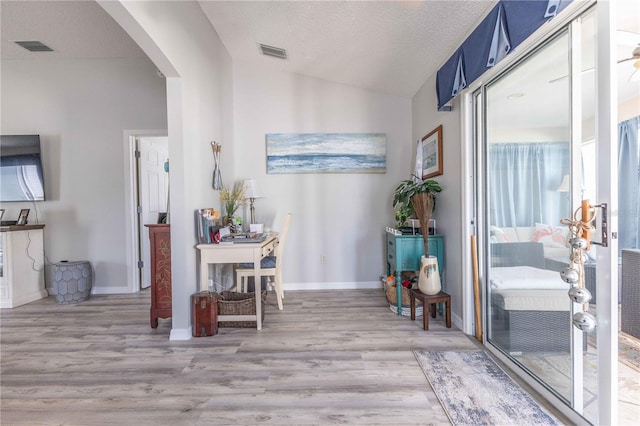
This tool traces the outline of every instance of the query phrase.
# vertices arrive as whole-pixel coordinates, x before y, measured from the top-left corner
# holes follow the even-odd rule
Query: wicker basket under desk
[[[224,291],[218,295],[218,315],[255,315],[256,309],[255,292],[243,293]],[[256,327],[256,321],[226,321],[218,323],[219,327],[238,327],[251,328]],[[261,295],[261,314],[262,320],[264,323],[267,292],[262,290]]]

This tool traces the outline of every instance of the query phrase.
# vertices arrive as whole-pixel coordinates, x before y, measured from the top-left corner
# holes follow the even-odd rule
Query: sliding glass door
[[[570,55],[570,31],[565,30],[484,87],[486,140],[483,146],[486,173],[485,238],[487,289],[487,341],[494,346],[568,402],[572,400],[574,372],[570,369],[572,349],[572,304],[567,294],[570,286],[562,280],[559,272],[569,264],[568,228],[561,224],[561,219],[571,217],[570,179],[572,172],[571,164]]]
[[[606,423],[616,418],[618,267],[617,242],[610,239],[617,237],[617,164],[610,160],[617,150],[617,141],[606,136],[606,129],[612,128],[603,105],[610,96],[602,87],[616,77],[603,70],[596,81],[608,49],[598,51],[598,30],[614,31],[602,25],[603,18],[598,4],[557,31],[477,89],[473,94],[477,164],[480,171],[478,194],[479,237],[485,263],[482,268],[485,288],[485,334],[488,347],[511,364],[527,380],[544,388],[554,400],[561,402],[592,423]],[[583,251],[574,239],[576,221],[588,222],[587,228],[593,227]]]

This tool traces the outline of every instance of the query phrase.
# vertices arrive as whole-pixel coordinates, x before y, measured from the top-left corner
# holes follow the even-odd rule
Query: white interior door
[[[158,220],[158,214],[167,211],[169,180],[169,175],[164,169],[164,164],[168,159],[168,137],[139,137],[138,142],[138,150],[140,154],[138,158],[139,211],[141,259],[142,263],[142,273],[141,288],[146,288],[150,286],[150,246],[147,229],[143,225],[148,224],[156,224]]]

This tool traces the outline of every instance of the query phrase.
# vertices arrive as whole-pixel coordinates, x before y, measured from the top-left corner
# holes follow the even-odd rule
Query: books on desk
[[[214,236],[220,227],[219,222],[219,212],[211,208],[207,208],[205,209],[200,209],[195,211],[196,231],[196,237],[199,244],[210,244],[214,242]]]
[[[222,237],[220,243],[256,243],[263,242],[267,238],[268,234],[264,233],[237,233],[235,234],[230,234]]]

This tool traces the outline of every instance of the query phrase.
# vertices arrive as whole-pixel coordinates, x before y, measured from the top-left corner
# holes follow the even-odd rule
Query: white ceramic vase
[[[427,295],[437,295],[441,290],[441,283],[438,269],[437,256],[421,256],[421,263],[418,286],[421,292]]]

